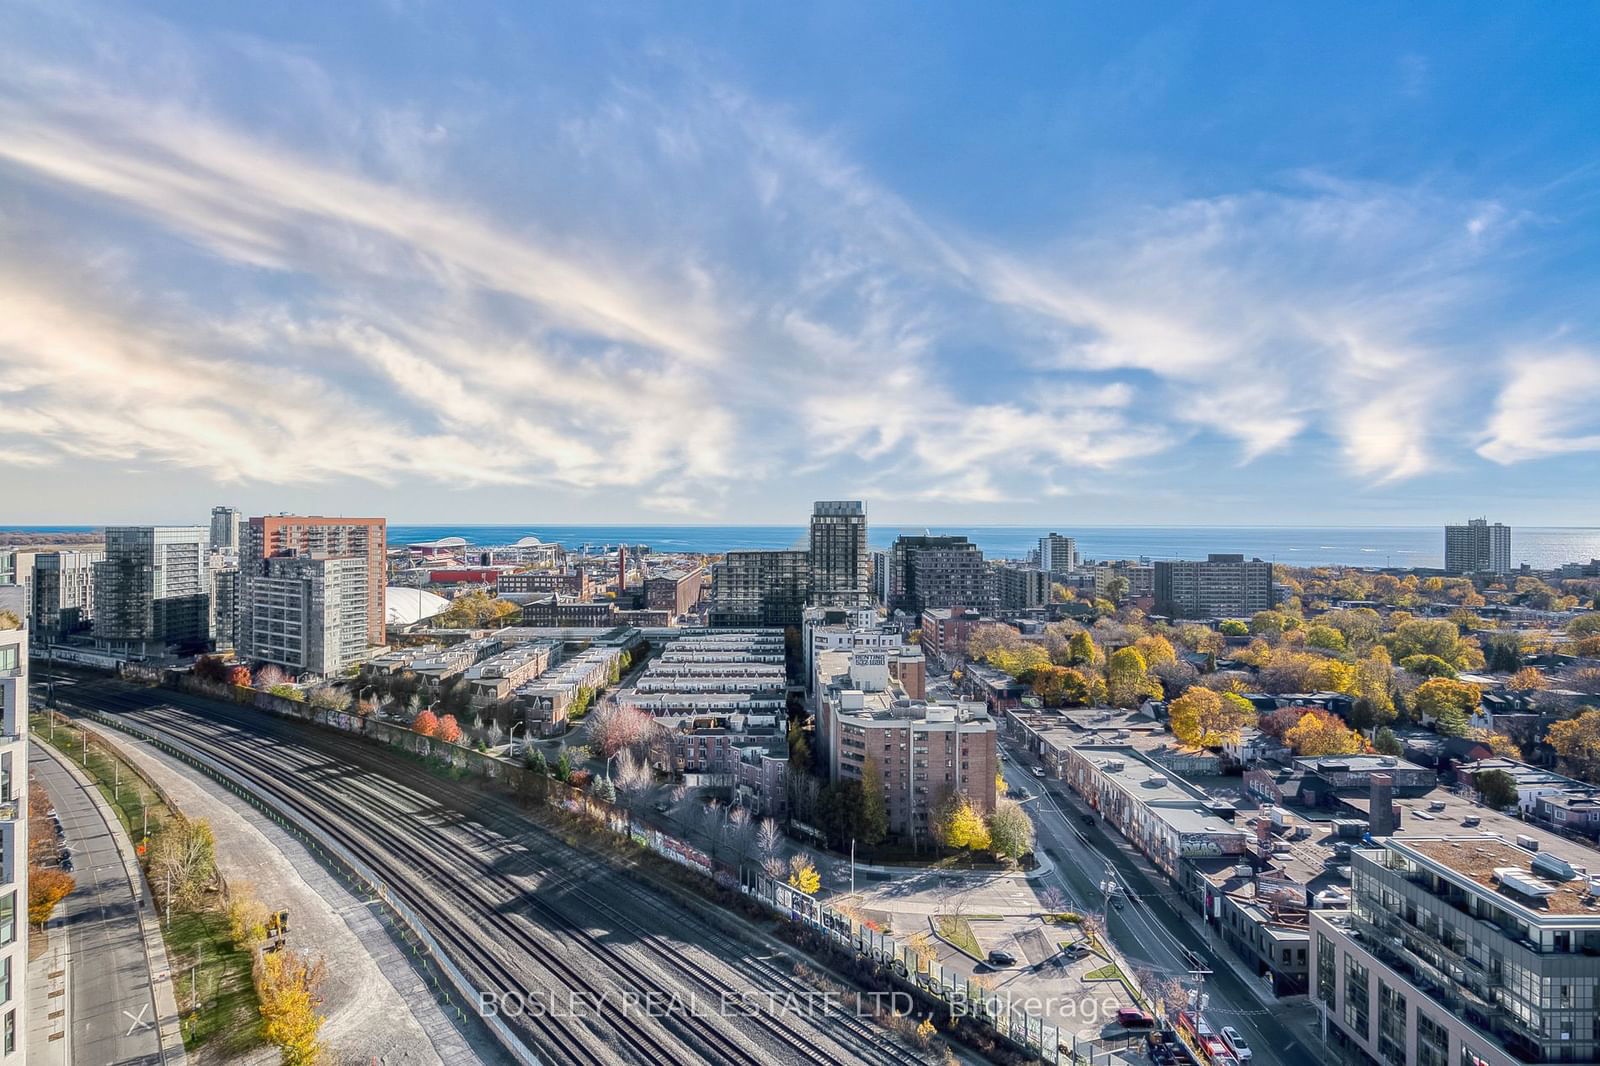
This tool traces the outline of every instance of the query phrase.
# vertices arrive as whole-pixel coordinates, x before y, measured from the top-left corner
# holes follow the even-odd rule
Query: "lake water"
[[[1230,552],[1291,565],[1336,564],[1366,566],[1441,567],[1444,535],[1441,527],[1141,526],[1004,526],[934,527],[871,525],[868,540],[875,549],[885,549],[901,534],[967,535],[990,558],[1022,558],[1049,531],[1075,537],[1081,557],[1092,559],[1196,559],[1214,552]],[[806,526],[694,525],[390,525],[391,544],[410,544],[455,535],[479,545],[507,544],[529,535],[573,548],[641,544],[663,552],[718,552],[743,549],[780,549],[806,546]],[[1512,561],[1542,568],[1600,557],[1600,527],[1520,527],[1513,529]],[[29,532],[88,532],[95,526],[10,527]]]

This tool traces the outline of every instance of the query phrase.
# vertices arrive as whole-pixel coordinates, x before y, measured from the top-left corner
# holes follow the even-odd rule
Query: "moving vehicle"
[[[1031,767],[1031,773],[1036,777],[1043,778],[1047,775],[1043,768],[1037,766]]]
[[[1014,956],[1007,952],[1002,950],[993,950],[988,953],[987,960],[991,965],[998,966],[1011,966],[1016,964],[1016,960]]]
[[[1252,1057],[1252,1051],[1243,1036],[1234,1028],[1230,1026],[1223,1026],[1220,1031],[1222,1039],[1229,1049],[1240,1062],[1248,1062]]]
[[[1154,1026],[1154,1018],[1148,1013],[1140,1009],[1131,1007],[1125,1007],[1118,1010],[1116,1016],[1116,1022],[1126,1028],[1150,1028]]]

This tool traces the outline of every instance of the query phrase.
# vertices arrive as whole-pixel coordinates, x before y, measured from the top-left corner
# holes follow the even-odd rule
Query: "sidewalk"
[[[35,741],[37,747],[68,773],[92,801],[113,838],[132,892],[155,1004],[158,1038],[164,1062],[170,1066],[184,1066],[186,1059],[178,1009],[165,947],[156,916],[156,903],[130,841],[118,818],[92,781],[70,760],[42,741]],[[70,1034],[65,1040],[51,1040],[46,1035],[45,1046],[70,1044]],[[66,946],[66,930],[59,930],[60,945]],[[70,998],[70,992],[56,998],[64,1001]],[[65,1048],[61,1062],[67,1061]]]
[[[27,971],[25,1012],[27,1019],[25,1042],[29,1062],[34,1066],[67,1066],[72,1060],[69,972],[68,934],[65,925],[65,918],[58,913],[47,922],[50,944],[43,954],[28,963]],[[30,930],[30,938],[37,935]]]

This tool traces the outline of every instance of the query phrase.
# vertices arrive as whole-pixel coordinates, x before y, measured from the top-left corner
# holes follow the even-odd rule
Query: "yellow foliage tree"
[[[1548,688],[1548,681],[1538,669],[1530,666],[1521,668],[1509,678],[1506,684],[1507,689],[1518,692],[1526,692],[1541,691]]]
[[[1169,704],[1172,731],[1179,740],[1192,747],[1214,747],[1236,738],[1242,728],[1255,722],[1260,717],[1250,702],[1233,693],[1221,694],[1199,686],[1192,686]]]
[[[1560,758],[1565,769],[1575,776],[1592,783],[1600,783],[1600,710],[1590,710],[1571,719],[1554,723],[1547,733],[1547,741]]]
[[[990,847],[990,835],[988,827],[966,796],[957,794],[948,798],[937,813],[933,830],[937,840],[949,847],[981,850]]]
[[[791,859],[788,885],[808,896],[814,895],[820,890],[821,884],[820,875],[811,859],[804,855],[796,855]]]
[[[274,952],[259,952],[255,964],[255,978],[260,1000],[263,1034],[268,1042],[279,1048],[285,1066],[314,1066],[321,1059],[322,1049],[317,1037],[323,1020],[317,1009],[320,1004],[319,987],[324,975],[322,962],[309,960],[290,949],[285,948]]]
[[[1341,720],[1325,712],[1312,710],[1303,715],[1297,724],[1285,732],[1284,739],[1297,754],[1304,756],[1339,755],[1355,754],[1364,751],[1365,743],[1359,734],[1345,726]]]

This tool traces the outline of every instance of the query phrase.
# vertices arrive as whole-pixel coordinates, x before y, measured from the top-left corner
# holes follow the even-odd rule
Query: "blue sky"
[[[102,5],[20,0],[0,13],[0,521],[89,522],[191,519],[217,501],[263,510],[382,513],[397,521],[798,521],[813,498],[865,496],[879,522],[1427,524],[1484,512],[1518,524],[1600,525],[1600,300],[1600,81],[1585,50],[1600,28],[1594,6],[1309,6],[867,5],[200,4]]]

